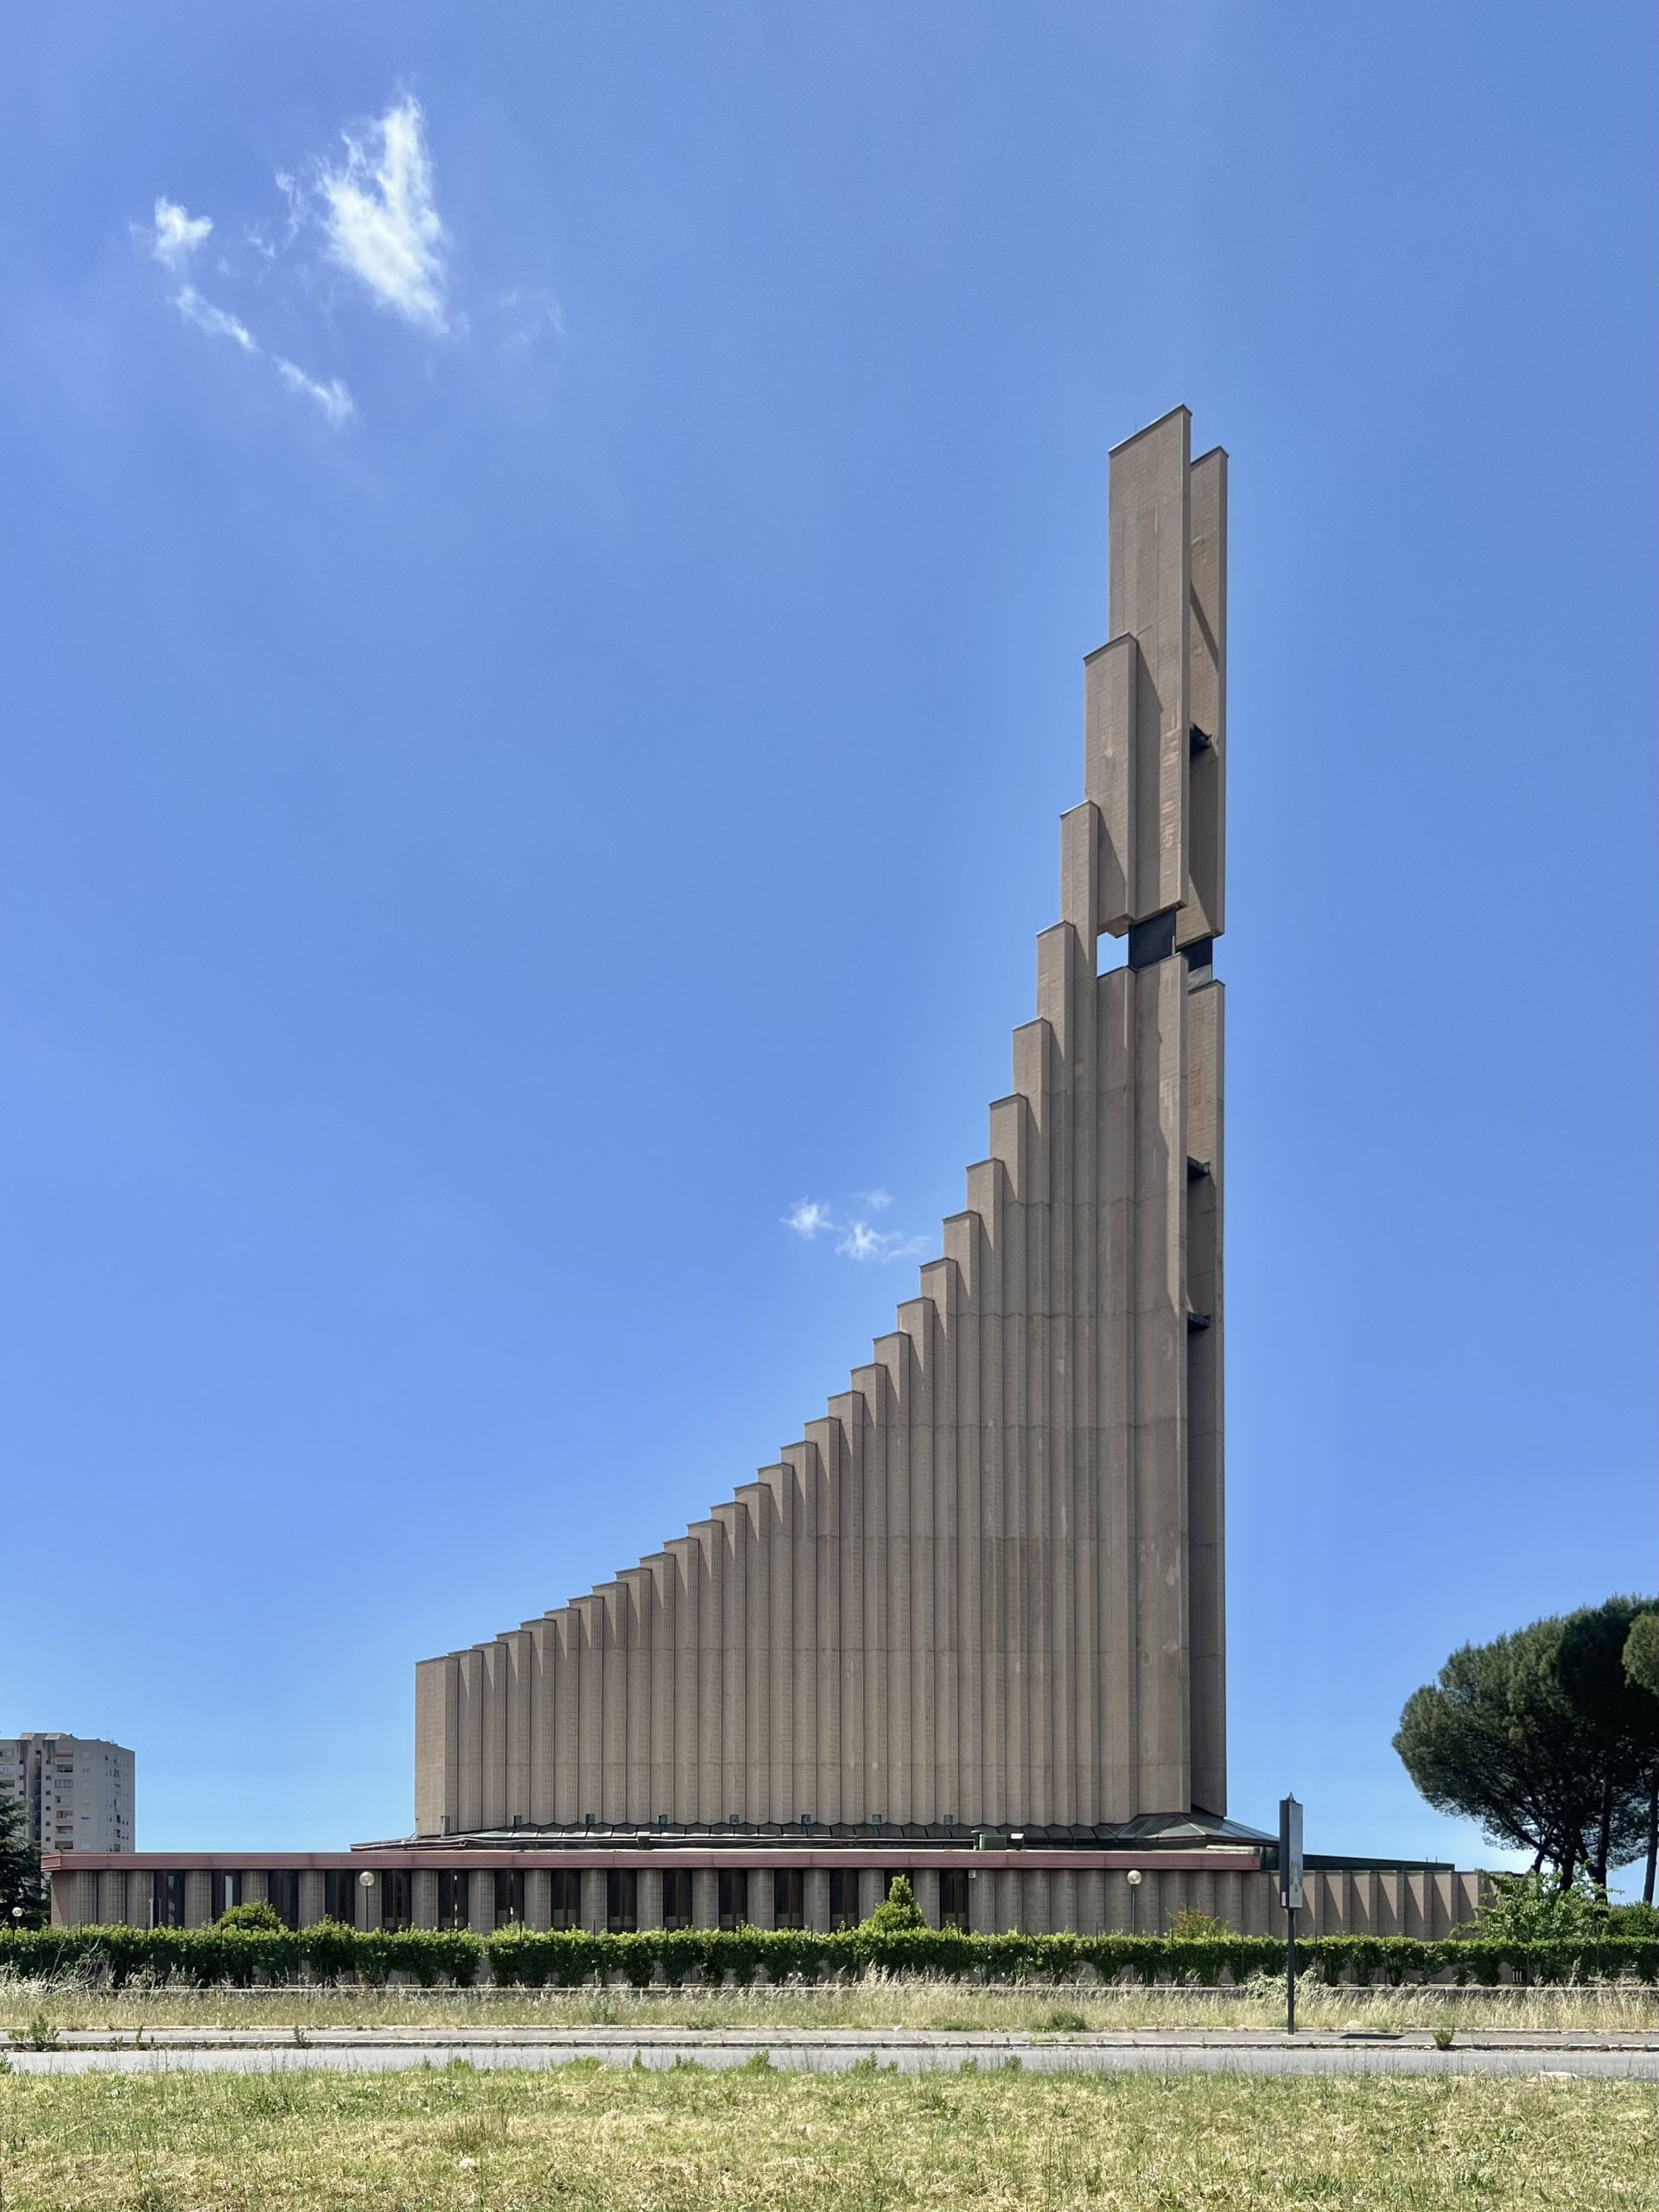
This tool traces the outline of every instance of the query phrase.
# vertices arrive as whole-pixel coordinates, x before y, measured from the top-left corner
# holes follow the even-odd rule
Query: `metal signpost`
[[[1295,2032],[1296,1918],[1304,1899],[1303,1809],[1293,1794],[1280,1801],[1278,1862],[1280,1897],[1287,1916],[1287,2032]]]

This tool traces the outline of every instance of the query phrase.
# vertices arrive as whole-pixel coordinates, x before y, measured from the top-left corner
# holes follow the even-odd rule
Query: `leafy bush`
[[[1167,1932],[1171,1939],[1178,1942],[1224,1941],[1232,1936],[1235,1932],[1227,1923],[1217,1916],[1196,1909],[1184,1908],[1172,1916]]]
[[[1551,1874],[1535,1872],[1520,1874],[1495,1874],[1491,1877],[1491,1889],[1478,1909],[1474,1920],[1459,1932],[1483,1941],[1524,1944],[1595,1938],[1608,1932],[1609,1912],[1605,1897],[1585,1876],[1564,1882]]]
[[[266,1901],[256,1901],[232,1905],[221,1913],[213,1925],[221,1929],[279,1931],[285,1924],[274,1907]]]
[[[892,1879],[887,1897],[875,1908],[861,1926],[876,1933],[888,1933],[923,1928],[928,1925],[915,1899],[912,1885],[906,1876],[898,1873]]]

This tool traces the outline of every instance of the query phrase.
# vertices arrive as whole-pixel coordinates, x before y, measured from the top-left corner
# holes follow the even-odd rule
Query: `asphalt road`
[[[191,2072],[389,2071],[464,2063],[476,2069],[548,2069],[585,2058],[618,2066],[734,2068],[764,2060],[779,2069],[836,2072],[868,2061],[899,2073],[1007,2066],[1043,2073],[1224,2074],[1270,2076],[1482,2075],[1659,2082],[1659,2036],[1586,2037],[1474,2033],[1441,2051],[1427,2034],[1364,2037],[1310,2033],[1292,2037],[1264,2031],[1107,2033],[1042,2037],[1001,2033],[833,2031],[688,2032],[664,2031],[317,2031],[300,2039],[264,2031],[152,2031],[137,2047],[130,2037],[68,2035],[47,2050],[0,2044],[14,2072],[36,2074]]]

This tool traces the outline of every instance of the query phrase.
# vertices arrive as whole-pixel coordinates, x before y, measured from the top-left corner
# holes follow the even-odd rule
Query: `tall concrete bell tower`
[[[1062,818],[1060,920],[1038,939],[1036,1018],[1014,1033],[1012,1090],[990,1107],[988,1146],[896,1327],[772,1465],[617,1579],[503,1635],[417,1669],[416,1825],[456,1834],[511,1826],[825,1823],[1120,1828],[1137,1817],[1226,1814],[1222,1389],[1223,998],[1212,957],[1224,920],[1226,454],[1190,455],[1190,416],[1179,408],[1116,448],[1110,459],[1109,640],[1085,661],[1085,798]],[[1102,935],[1126,941],[1127,962],[1099,970]]]

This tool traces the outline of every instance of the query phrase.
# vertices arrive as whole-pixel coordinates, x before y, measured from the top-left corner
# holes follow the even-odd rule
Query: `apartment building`
[[[0,1740],[0,1795],[19,1799],[24,1806],[26,1830],[42,1852],[130,1852],[135,1848],[135,1756],[131,1751],[107,1740],[82,1738],[65,1732],[35,1732]]]

